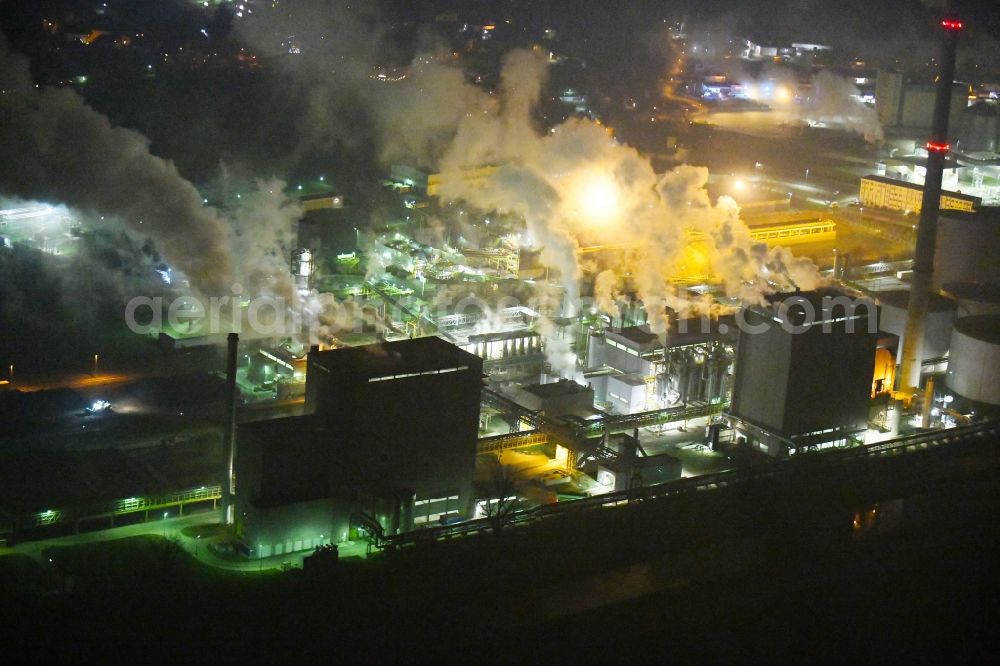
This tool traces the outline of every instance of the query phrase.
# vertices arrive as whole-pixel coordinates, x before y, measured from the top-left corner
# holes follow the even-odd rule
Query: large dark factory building
[[[390,534],[470,514],[481,389],[483,385],[482,360],[437,337],[309,353],[306,396],[308,415],[244,425],[239,429],[236,460],[236,514],[243,541],[266,557],[353,538],[358,527]]]
[[[731,413],[738,421],[737,430],[758,448],[776,456],[811,447],[843,443],[852,435],[865,430],[868,415],[877,336],[875,305],[855,301],[841,291],[822,289],[816,291],[773,295],[767,307],[755,306],[744,310],[745,324],[739,338]]]

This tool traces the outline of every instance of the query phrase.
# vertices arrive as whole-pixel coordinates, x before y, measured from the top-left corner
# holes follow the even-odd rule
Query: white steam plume
[[[34,88],[24,58],[7,53],[6,45],[0,42],[0,85],[6,94],[0,95],[0,152],[7,157],[0,162],[0,193],[63,203],[80,210],[120,217],[128,230],[152,239],[167,261],[185,273],[196,288],[207,294],[223,293],[229,289],[232,268],[228,248],[228,227],[215,210],[204,206],[198,190],[180,175],[173,163],[149,153],[149,141],[136,131],[112,126],[109,120],[86,104],[76,93],[68,89]]]
[[[858,134],[871,143],[881,143],[885,138],[875,110],[861,100],[860,91],[851,80],[828,71],[822,71],[811,78],[811,85],[805,85],[795,76],[794,71],[786,67],[766,66],[761,74],[755,77],[743,75],[738,78],[748,97],[785,112],[805,123],[816,123]]]
[[[613,313],[615,285],[630,281],[647,307],[654,330],[665,335],[668,324],[664,307],[684,310],[701,306],[675,288],[678,278],[718,278],[728,294],[757,302],[769,291],[813,286],[818,279],[815,268],[784,250],[753,243],[732,199],[711,202],[706,191],[707,169],[685,166],[666,174],[657,174],[647,159],[633,149],[614,142],[601,126],[574,117],[545,135],[535,131],[531,113],[544,84],[547,71],[544,56],[530,51],[514,51],[504,59],[500,90],[493,95],[467,83],[459,67],[445,52],[420,56],[397,77],[377,82],[379,31],[363,36],[368,43],[358,50],[339,48],[337,39],[303,45],[301,56],[311,85],[323,88],[314,131],[322,133],[321,144],[345,140],[340,110],[347,99],[361,107],[385,162],[408,161],[442,172],[441,200],[464,200],[479,210],[518,214],[525,219],[529,238],[544,249],[541,261],[560,273],[569,305],[562,314],[573,314],[579,302],[579,283],[583,275],[581,248],[602,244],[622,247],[625,259],[612,264],[607,254],[588,255],[587,264],[603,276],[598,284],[599,307]],[[346,3],[299,2],[296,7],[320,6],[342,12]],[[492,167],[477,178],[466,178],[469,169]],[[319,31],[335,28],[336,21],[327,21]],[[359,40],[356,34],[344,40],[349,45]],[[309,25],[302,34],[317,31]]]
[[[884,134],[875,109],[864,104],[860,99],[860,93],[852,81],[824,70],[813,78],[813,89],[801,111],[802,117],[808,121],[820,122],[860,134],[867,142],[878,143],[884,141]]]
[[[240,197],[237,207],[226,211],[226,218],[231,230],[230,245],[233,257],[235,278],[241,283],[245,293],[252,295],[266,295],[281,298],[292,307],[297,303],[297,296],[289,268],[289,259],[296,242],[297,223],[302,213],[298,203],[288,198],[284,193],[285,183],[279,180],[257,181],[256,190]]]
[[[520,213],[525,219],[531,236],[544,246],[543,261],[559,269],[571,306],[563,314],[574,315],[579,292],[581,246],[605,245],[625,249],[625,264],[604,267],[597,287],[598,306],[613,314],[613,293],[609,290],[628,272],[647,309],[653,331],[665,335],[668,324],[664,307],[686,311],[695,305],[677,292],[675,280],[686,277],[719,278],[728,294],[754,303],[773,290],[814,287],[819,275],[810,262],[793,258],[787,251],[752,242],[734,201],[725,196],[713,204],[705,188],[708,170],[684,165],[659,177],[647,159],[610,138],[600,125],[572,118],[545,135],[532,130],[530,112],[545,73],[540,56],[519,50],[505,60],[503,95],[493,110],[466,116],[445,159],[442,199],[461,199],[482,210],[498,209]],[[496,165],[496,171],[478,178],[463,178],[461,169]]]

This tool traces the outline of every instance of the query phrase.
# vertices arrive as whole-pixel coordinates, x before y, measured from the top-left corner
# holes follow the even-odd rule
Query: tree
[[[502,463],[502,454],[490,459],[488,471],[488,481],[486,501],[484,505],[484,512],[490,521],[494,534],[499,535],[505,526],[511,523],[519,505],[518,495],[524,481],[517,469],[514,466]]]

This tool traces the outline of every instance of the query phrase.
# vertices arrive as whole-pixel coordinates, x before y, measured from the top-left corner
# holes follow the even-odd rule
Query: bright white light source
[[[590,174],[579,179],[574,188],[573,195],[576,211],[579,215],[592,222],[602,223],[614,219],[618,213],[621,196],[619,189],[613,178],[605,174]]]
[[[737,178],[739,179],[734,180],[733,185],[734,190],[739,191],[743,191],[746,186],[745,180]]]

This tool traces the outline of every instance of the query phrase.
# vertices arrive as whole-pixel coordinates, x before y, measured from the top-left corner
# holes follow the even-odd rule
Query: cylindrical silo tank
[[[939,218],[934,266],[935,276],[935,285],[939,286],[954,282],[970,281],[975,282],[1000,282],[1000,209],[991,208],[975,213],[963,213],[943,209]]]
[[[603,336],[597,332],[592,332],[588,340],[587,363],[587,368],[597,368],[605,364],[606,361],[604,355],[605,344]]]
[[[1000,138],[1000,113],[995,105],[981,100],[963,111],[957,133],[956,150],[964,154],[968,154],[981,152],[994,153],[998,152],[998,138]]]
[[[951,299],[935,294],[930,297],[925,320],[922,352],[923,360],[939,358],[945,355],[949,347],[956,306]],[[900,363],[906,327],[909,292],[905,290],[891,290],[875,294],[879,307],[879,330],[897,335],[900,339],[896,362]]]
[[[685,402],[699,400],[702,386],[704,364],[700,363],[696,355],[691,352],[686,359],[686,371],[688,379],[684,398]]]
[[[961,318],[956,321],[952,337],[947,379],[949,388],[963,397],[976,402],[1000,407],[1000,315],[979,315]]]
[[[989,283],[969,282],[957,282],[944,285],[942,292],[947,296],[955,300],[957,307],[957,317],[991,314],[1000,314],[1000,282]]]

